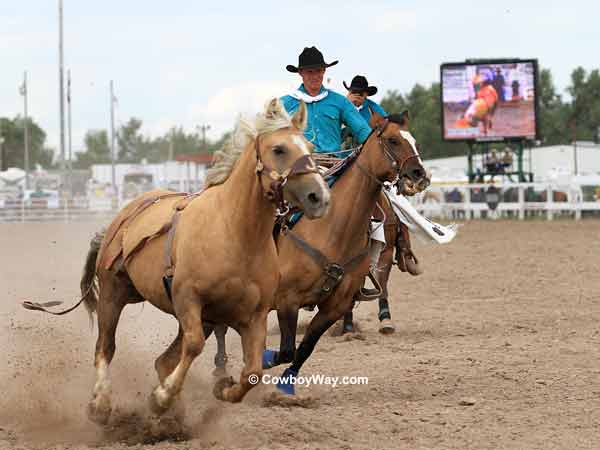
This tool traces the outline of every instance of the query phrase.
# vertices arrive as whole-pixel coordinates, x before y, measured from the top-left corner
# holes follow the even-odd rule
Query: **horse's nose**
[[[425,177],[426,175],[425,170],[424,170],[421,168],[414,168],[411,174],[414,181],[418,181]]]
[[[324,198],[324,196],[319,194],[315,192],[312,192],[307,195],[308,200],[312,206],[316,207],[327,206],[329,202],[329,198]]]

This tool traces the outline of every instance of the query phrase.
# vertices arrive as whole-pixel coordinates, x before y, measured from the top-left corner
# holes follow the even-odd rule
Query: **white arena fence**
[[[420,213],[427,217],[451,220],[465,220],[486,218],[493,219],[505,218],[524,219],[537,217],[549,220],[559,217],[572,218],[576,220],[589,217],[600,217],[600,189],[596,186],[588,186],[572,184],[566,185],[551,183],[513,183],[509,184],[495,184],[498,193],[494,196],[488,194],[491,184],[454,184],[432,185],[426,191],[411,198],[412,203]],[[491,208],[492,204],[487,202],[494,198],[499,200],[495,209]]]
[[[558,217],[572,218],[576,220],[588,217],[600,217],[600,190],[597,186],[565,185],[546,183],[515,183],[493,186],[498,189],[496,197],[499,201],[495,210],[487,203],[491,198],[487,193],[491,184],[456,184],[432,185],[426,191],[411,198],[413,204],[424,216],[437,219],[458,220],[510,218],[516,219],[541,218],[551,220]],[[127,202],[118,202],[108,197],[99,198],[81,197],[74,199],[51,198],[47,199],[33,199],[25,201],[0,199],[0,223],[37,222],[49,222],[110,221]]]
[[[119,209],[119,205],[110,198],[90,199],[84,197],[77,199],[60,199],[56,198],[23,200],[0,200],[0,223],[37,222],[65,222],[96,221],[107,222],[111,220]],[[120,206],[124,206],[123,202]]]

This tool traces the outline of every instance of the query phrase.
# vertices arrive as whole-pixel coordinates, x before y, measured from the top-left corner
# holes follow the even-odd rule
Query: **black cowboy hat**
[[[296,73],[301,69],[313,68],[326,67],[324,68],[330,67],[337,64],[339,62],[337,60],[330,63],[325,63],[323,55],[315,46],[309,48],[305,47],[301,54],[299,56],[298,63],[298,67],[291,65],[287,65],[286,68],[289,72]]]
[[[343,80],[343,84],[346,89],[350,91],[359,91],[361,92],[366,91],[368,96],[371,96],[376,94],[378,90],[376,86],[369,86],[366,77],[360,75],[356,75],[352,80],[349,87]]]

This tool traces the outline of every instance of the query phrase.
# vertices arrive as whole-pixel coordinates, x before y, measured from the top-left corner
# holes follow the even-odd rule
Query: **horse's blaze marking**
[[[297,135],[293,135],[291,138],[294,144],[300,148],[304,154],[310,154],[310,152],[306,143],[306,142],[301,136]]]
[[[402,137],[407,141],[408,141],[412,148],[415,156],[417,156],[418,162],[423,166],[424,164],[420,157],[420,156],[416,148],[416,140],[409,131],[401,130],[399,132]]]

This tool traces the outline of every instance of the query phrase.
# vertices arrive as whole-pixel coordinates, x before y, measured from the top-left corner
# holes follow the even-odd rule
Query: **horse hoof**
[[[379,332],[383,334],[391,334],[395,332],[395,328],[393,324],[390,319],[382,319],[380,323]]]
[[[352,323],[350,324],[344,324],[342,330],[342,334],[354,333],[355,331],[354,325]]]
[[[96,397],[88,404],[87,411],[87,415],[90,420],[95,423],[99,425],[105,425],[108,423],[112,410],[110,404],[110,400],[104,399],[100,399]]]
[[[165,413],[170,407],[174,401],[173,397],[169,395],[165,388],[159,385],[153,391],[149,398],[149,406],[151,411],[154,415],[159,416]]]
[[[267,349],[263,351],[262,362],[262,368],[265,369],[269,369],[277,365],[276,361],[277,359],[278,352],[274,350]]]
[[[224,401],[228,400],[225,395],[225,390],[231,388],[235,383],[232,377],[231,376],[227,377],[224,377],[218,380],[215,384],[213,390],[213,395],[218,399]]]
[[[295,380],[298,376],[298,372],[290,368],[287,368],[280,377],[278,382],[276,386],[279,391],[284,394],[289,395],[295,395]]]

